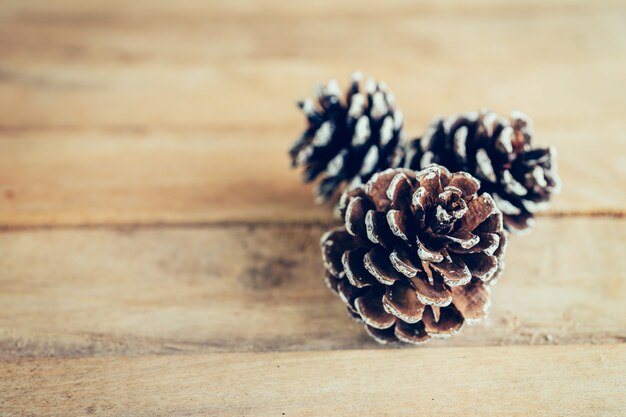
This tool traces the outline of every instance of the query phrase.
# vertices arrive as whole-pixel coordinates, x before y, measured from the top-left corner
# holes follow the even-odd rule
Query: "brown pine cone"
[[[550,197],[560,191],[560,180],[557,173],[556,152],[554,148],[539,148],[533,146],[533,133],[529,118],[520,112],[512,113],[510,119],[499,118],[496,113],[486,110],[451,116],[446,119],[438,118],[434,120],[423,137],[408,144],[404,166],[413,169],[420,169],[433,163],[440,164],[453,171],[467,171],[481,180],[481,192],[490,192],[499,209],[503,212],[505,226],[509,231],[517,233],[529,231],[534,224],[533,216],[536,212],[547,208]]]
[[[395,99],[384,82],[377,83],[369,78],[365,84],[365,92],[360,89],[361,73],[353,73],[351,85],[344,100],[340,99],[341,94],[337,82],[331,79],[325,87],[320,85],[317,89],[317,108],[311,98],[297,103],[307,117],[308,125],[304,132],[296,141],[290,150],[293,166],[304,166],[303,180],[307,183],[322,175],[316,191],[318,202],[324,202],[347,183],[351,186],[361,185],[374,174],[385,169],[398,166],[402,159],[402,138],[403,117],[401,112],[395,109]]]
[[[340,209],[346,225],[326,233],[320,240],[326,274],[326,283],[345,303],[351,316],[363,323],[372,337],[381,343],[397,342],[420,343],[432,337],[447,337],[457,332],[465,322],[474,323],[486,317],[490,303],[490,284],[494,283],[503,270],[506,238],[502,223],[502,215],[489,194],[476,195],[481,183],[465,172],[450,173],[445,167],[433,165],[419,172],[405,169],[389,169],[376,175],[364,186],[345,192],[340,201]]]

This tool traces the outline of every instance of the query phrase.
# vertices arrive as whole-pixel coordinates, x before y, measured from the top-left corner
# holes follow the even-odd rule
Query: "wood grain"
[[[43,356],[66,356],[223,351],[324,350],[377,347],[360,326],[349,319],[340,301],[323,286],[318,242],[324,227],[294,225],[127,229],[77,229],[18,231],[0,233],[0,289],[0,355],[6,357]],[[490,320],[480,325],[467,327],[462,334],[449,340],[429,342],[428,347],[535,344],[614,343],[626,341],[626,281],[622,242],[626,239],[626,221],[619,219],[542,219],[536,231],[523,239],[512,239],[507,259],[507,273],[494,289]]]
[[[626,407],[626,248],[626,142],[626,95],[626,3],[622,0],[566,0],[417,2],[392,0],[379,7],[355,0],[284,1],[118,0],[0,1],[0,416],[109,415],[482,415],[486,416],[621,415]],[[329,208],[312,205],[311,187],[300,184],[298,172],[289,170],[286,150],[304,123],[293,102],[311,93],[314,83],[335,77],[343,84],[355,68],[388,82],[405,114],[408,138],[419,135],[433,116],[488,107],[502,113],[520,109],[534,118],[538,141],[557,146],[564,189],[531,235],[511,240],[504,279],[494,289],[490,319],[452,339],[407,349],[381,349],[345,313],[339,301],[322,285],[318,238],[333,221]]]
[[[163,416],[182,415],[265,416],[375,415],[379,416],[418,415],[456,416],[461,415],[506,416],[619,416],[626,407],[626,344],[609,346],[559,346],[417,349],[401,351],[352,351],[330,352],[214,354],[167,356],[71,359],[40,359],[5,362],[0,369],[0,392],[5,393],[0,402],[4,416],[22,416],[26,408],[33,415],[110,415]]]
[[[382,7],[369,7],[356,0],[342,2],[340,7],[330,0],[289,4],[281,0],[239,3],[183,1],[173,4],[143,0],[130,2],[95,0],[86,5],[74,0],[57,3],[31,0],[2,5],[0,40],[3,73],[1,125],[9,127],[64,127],[158,126],[265,127],[300,121],[289,108],[295,97],[309,92],[313,82],[329,77],[346,77],[356,66],[395,85],[399,102],[404,104],[414,128],[430,120],[433,114],[454,112],[488,106],[503,112],[518,108],[531,112],[538,121],[555,126],[572,123],[594,127],[599,139],[603,121],[624,124],[617,116],[623,112],[626,101],[616,86],[626,81],[623,18],[626,6],[622,1],[535,1],[523,3],[488,1],[446,3],[393,1]]]
[[[178,1],[175,7],[164,2],[90,2],[89,7],[76,2],[62,2],[60,6],[31,0],[2,5],[0,18],[0,223],[12,226],[210,222],[328,221],[328,209],[313,207],[310,187],[300,185],[298,172],[289,171],[286,150],[305,122],[292,103],[311,92],[314,83],[334,76],[344,82],[355,67],[389,82],[406,114],[408,136],[419,135],[432,116],[487,107],[506,113],[517,108],[532,115],[540,142],[558,147],[564,189],[553,205],[551,214],[626,213],[624,143],[626,97],[617,86],[626,84],[625,3],[617,2],[446,3],[389,2],[378,10],[352,0],[339,7],[330,1],[285,6],[282,1],[246,2],[237,7],[225,2]]]
[[[45,225],[186,223],[257,222],[289,223],[300,222],[329,222],[332,218],[330,207],[314,205],[311,187],[301,184],[298,172],[289,169],[289,162],[286,153],[292,133],[283,129],[212,132],[94,132],[0,133],[0,224],[12,226]],[[562,194],[556,197],[549,214],[588,214],[599,213],[621,215],[626,212],[626,194],[620,191],[626,188],[626,173],[622,159],[626,152],[626,141],[611,142],[612,153],[600,146],[589,147],[588,140],[593,134],[590,130],[571,133],[563,128],[553,130],[551,136],[559,148],[560,172],[565,185]]]

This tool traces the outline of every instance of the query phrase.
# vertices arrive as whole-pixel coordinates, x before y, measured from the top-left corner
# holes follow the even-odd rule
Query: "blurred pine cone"
[[[420,169],[432,163],[440,164],[453,171],[467,171],[481,180],[481,192],[490,192],[499,209],[503,212],[505,226],[509,231],[518,233],[530,230],[534,223],[533,215],[538,211],[545,209],[552,195],[560,191],[560,180],[557,173],[556,152],[554,148],[539,148],[533,146],[533,133],[529,118],[520,112],[512,113],[509,120],[499,117],[493,111],[484,111],[451,116],[446,119],[436,118],[431,124],[422,138],[413,141],[407,145],[406,157],[403,166],[413,169]]]
[[[339,295],[354,318],[363,323],[371,336],[381,343],[395,342],[420,343],[431,337],[446,337],[457,332],[465,322],[471,323],[479,321],[486,316],[490,302],[489,284],[494,283],[503,270],[506,238],[502,223],[502,216],[489,194],[476,195],[481,183],[464,171],[451,174],[445,167],[434,165],[419,172],[405,169],[389,169],[373,176],[367,184],[343,193],[339,206],[345,225],[328,232],[320,239],[328,287]]]
[[[293,166],[304,166],[303,180],[308,183],[321,175],[321,179],[316,192],[318,202],[324,202],[347,183],[351,186],[357,186],[364,183],[374,174],[387,168],[398,166],[402,158],[402,137],[403,117],[401,112],[395,109],[395,99],[383,81],[379,83],[369,78],[365,83],[365,92],[360,89],[361,74],[357,72],[352,75],[352,82],[343,101],[340,97],[341,93],[336,80],[330,80],[326,86],[319,85],[316,90],[317,107],[311,98],[297,103],[307,117],[308,125],[304,132],[295,142],[290,151]]]

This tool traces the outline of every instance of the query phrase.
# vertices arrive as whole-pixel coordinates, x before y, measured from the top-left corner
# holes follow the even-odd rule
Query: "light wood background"
[[[622,1],[389,1],[377,4],[358,1],[225,1],[0,0],[0,416],[81,415],[183,416],[188,415],[280,416],[309,415],[475,415],[488,416],[625,415],[626,394],[626,2]],[[344,86],[354,68],[389,83],[407,118],[408,135],[417,136],[433,116],[488,107],[503,113],[522,109],[533,118],[539,141],[557,146],[564,190],[530,235],[511,239],[505,276],[494,290],[491,318],[451,339],[415,348],[383,349],[370,340],[323,285],[318,238],[333,221],[329,208],[314,206],[311,187],[300,185],[298,172],[290,171],[286,149],[305,124],[293,101],[310,94],[315,83],[335,76]]]

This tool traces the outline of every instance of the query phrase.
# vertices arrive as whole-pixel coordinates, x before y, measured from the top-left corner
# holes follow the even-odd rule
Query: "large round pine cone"
[[[319,85],[316,91],[317,107],[311,98],[297,103],[307,117],[308,125],[304,132],[295,142],[290,151],[293,166],[304,166],[303,180],[308,183],[321,175],[321,179],[316,191],[318,202],[324,202],[346,183],[352,186],[363,184],[375,173],[391,167],[398,166],[402,159],[402,137],[403,117],[401,112],[395,109],[395,99],[384,82],[377,83],[372,79],[366,80],[364,92],[360,87],[361,76],[358,72],[353,74],[351,85],[342,101],[337,81],[331,79],[326,86]]]
[[[505,226],[509,231],[518,233],[530,230],[534,223],[533,215],[537,212],[546,208],[552,195],[560,191],[560,180],[557,173],[556,152],[554,148],[541,148],[533,146],[533,133],[529,118],[520,112],[512,113],[509,120],[499,117],[493,111],[484,111],[451,116],[446,119],[438,118],[434,120],[422,138],[413,141],[408,145],[404,166],[413,169],[420,169],[432,163],[442,164],[452,171],[466,171],[480,179],[482,184],[480,192],[490,192],[499,209],[503,212]]]
[[[480,182],[465,172],[450,173],[445,167],[434,165],[419,172],[405,169],[389,169],[376,175],[364,186],[345,192],[340,201],[340,209],[345,221],[344,226],[327,232],[321,240],[327,285],[345,302],[351,315],[363,323],[371,336],[381,343],[395,342],[420,343],[431,337],[446,337],[457,332],[463,324],[477,322],[486,316],[490,302],[490,284],[494,283],[503,270],[506,238],[502,223],[502,215],[488,193],[477,195]]]

